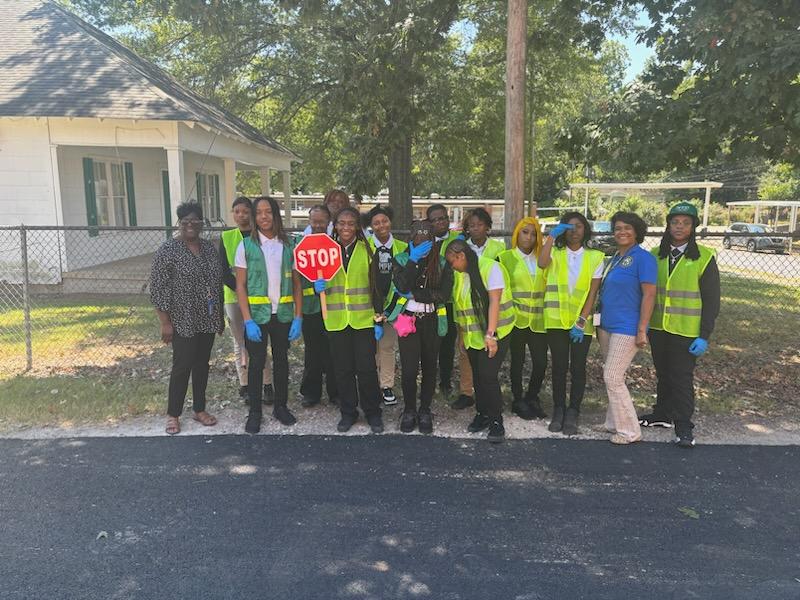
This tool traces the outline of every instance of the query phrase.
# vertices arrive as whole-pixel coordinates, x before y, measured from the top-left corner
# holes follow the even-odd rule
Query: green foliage
[[[791,165],[787,163],[778,163],[770,168],[761,178],[759,182],[758,194],[759,200],[770,201],[783,201],[800,200],[800,168]]]

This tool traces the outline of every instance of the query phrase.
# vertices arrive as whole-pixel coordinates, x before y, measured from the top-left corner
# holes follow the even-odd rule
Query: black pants
[[[214,340],[215,334],[211,333],[200,333],[190,337],[184,337],[174,334],[172,342],[173,356],[168,395],[168,416],[179,417],[182,413],[190,376],[192,380],[193,408],[195,412],[205,411],[206,399],[206,392],[209,370],[209,361]]]
[[[262,342],[253,342],[245,337],[245,345],[249,355],[248,378],[248,389],[250,412],[254,414],[260,414],[262,410],[261,405],[263,381],[263,369],[266,361],[267,349],[267,344],[271,343],[273,363],[274,406],[286,406],[288,398],[288,351],[289,345],[288,336],[290,323],[283,323],[278,320],[277,315],[273,314],[269,322],[265,324],[259,324]]]
[[[438,364],[441,389],[452,389],[451,379],[454,364],[455,352],[455,346],[457,338],[458,328],[454,320],[452,303],[446,304],[448,327],[447,334],[441,338],[438,356]]]
[[[438,334],[438,319],[435,312],[416,319],[416,332],[404,337],[398,337],[402,375],[401,381],[405,410],[411,412],[416,410],[417,379],[421,364],[422,377],[419,400],[421,411],[429,411],[436,386],[436,375],[440,344],[440,338]]]
[[[510,348],[511,360],[510,375],[512,392],[514,401],[528,400],[538,402],[541,388],[545,375],[547,364],[547,339],[546,334],[533,332],[530,328],[522,329],[514,327],[510,336]],[[530,352],[532,360],[532,368],[527,392],[523,397],[523,384],[522,380],[524,363],[526,358],[526,346]]]
[[[303,315],[302,330],[304,342],[304,368],[300,391],[301,395],[318,402],[321,398],[323,373],[326,374],[326,388],[329,401],[338,397],[336,378],[332,369],[330,347],[321,313]]]
[[[688,352],[689,347],[695,339],[652,329],[649,333],[653,361],[657,376],[657,399],[652,413],[672,420],[677,430],[686,429],[691,430],[694,426],[691,420],[695,407],[695,399],[693,377],[697,358]]]
[[[473,373],[473,383],[475,390],[476,409],[478,413],[487,415],[493,419],[501,419],[503,400],[498,375],[501,366],[510,344],[510,336],[507,336],[498,341],[498,350],[494,357],[489,358],[486,350],[467,349],[467,353]]]
[[[360,401],[361,409],[367,417],[381,414],[379,400],[380,392],[375,359],[376,345],[373,327],[357,330],[348,326],[343,331],[328,331],[333,368],[336,376],[342,416],[358,416],[357,407]]]
[[[586,364],[592,336],[585,335],[581,343],[572,343],[569,334],[569,330],[555,329],[548,329],[546,334],[548,346],[550,350],[552,381],[553,401],[555,407],[566,407],[566,398],[567,372],[569,372],[571,381],[569,407],[579,410],[584,394],[586,382]]]

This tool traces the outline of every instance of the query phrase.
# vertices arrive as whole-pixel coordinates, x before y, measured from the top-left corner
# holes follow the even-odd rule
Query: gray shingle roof
[[[45,0],[0,0],[0,116],[98,117],[113,118],[193,121],[294,156],[290,150],[263,135],[242,119],[204,99],[179,83],[164,71],[141,57],[98,29],[56,4]]]

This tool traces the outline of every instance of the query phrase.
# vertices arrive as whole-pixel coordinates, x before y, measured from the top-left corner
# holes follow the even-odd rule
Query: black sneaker
[[[519,400],[512,402],[511,409],[512,413],[515,414],[524,420],[533,420],[536,418],[529,405],[525,401]]]
[[[639,424],[643,427],[649,427],[672,428],[674,423],[670,420],[654,413],[648,413],[639,417]]]
[[[376,434],[383,433],[384,429],[384,425],[380,414],[374,414],[367,417],[367,421],[369,425],[372,432]]]
[[[384,405],[397,405],[397,399],[394,393],[392,388],[388,387],[382,389],[382,393]]]
[[[565,414],[561,430],[562,434],[567,436],[576,435],[578,432],[578,416],[579,414],[577,410],[573,408],[568,408]]]
[[[547,415],[543,408],[539,399],[535,398],[531,400],[526,400],[535,418],[539,419],[543,419],[547,418]]]
[[[559,432],[562,430],[565,412],[564,407],[555,406],[553,413],[553,417],[547,429],[551,432]]]
[[[341,419],[337,425],[337,431],[342,433],[349,431],[352,427],[358,420],[358,416],[356,415],[353,416],[349,415],[342,415]]]
[[[401,417],[400,422],[399,428],[402,433],[408,433],[413,432],[416,426],[417,422],[417,416],[415,412],[409,412],[404,411]]]
[[[433,431],[433,426],[432,415],[429,410],[421,410],[418,415],[418,419],[419,429],[420,433],[425,434],[431,434]]]
[[[263,387],[263,396],[262,398],[263,404],[270,406],[274,404],[274,388],[272,384],[265,384]]]
[[[290,426],[294,425],[297,421],[293,414],[289,410],[286,406],[276,406],[273,410],[273,417],[277,419],[282,425],[286,426]]]
[[[477,413],[472,421],[468,426],[467,430],[471,433],[476,433],[488,428],[490,425],[490,418],[486,415],[479,413]]]
[[[239,391],[238,392],[239,398],[247,403],[249,398],[248,393],[248,385],[244,385],[239,387]]]
[[[255,434],[259,433],[261,424],[262,417],[261,413],[249,413],[246,421],[245,428],[245,432],[249,434]]]
[[[686,431],[676,432],[675,445],[681,448],[690,449],[694,448],[695,442],[691,429]]]
[[[301,406],[305,408],[313,407],[317,405],[322,401],[318,398],[314,398],[307,396],[303,396],[301,400]]]
[[[465,394],[460,394],[456,400],[450,404],[451,408],[458,410],[461,410],[473,406],[475,403],[474,398]]]
[[[502,420],[495,419],[490,422],[488,433],[487,440],[492,443],[502,443],[505,439],[505,431],[504,426]]]

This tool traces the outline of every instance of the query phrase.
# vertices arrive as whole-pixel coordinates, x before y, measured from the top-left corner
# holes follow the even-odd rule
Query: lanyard
[[[603,291],[606,281],[607,276],[614,268],[618,266],[623,259],[628,256],[628,254],[633,248],[633,247],[624,253],[626,254],[621,255],[617,252],[608,263],[605,268],[602,276],[600,288],[598,292],[598,299],[599,299]]]

